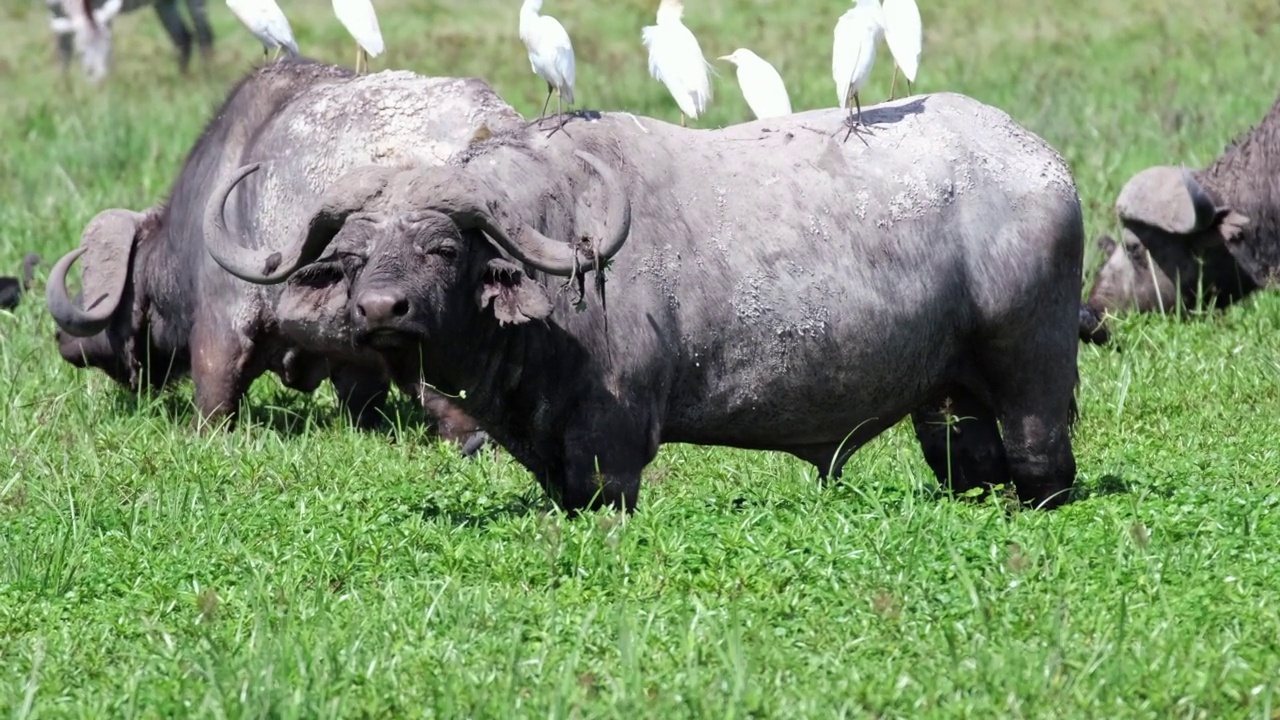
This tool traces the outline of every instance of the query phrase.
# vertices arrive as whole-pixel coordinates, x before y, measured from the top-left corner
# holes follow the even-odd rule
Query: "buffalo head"
[[[96,367],[123,385],[135,389],[147,354],[134,349],[135,342],[132,259],[137,242],[154,226],[148,214],[121,209],[110,209],[97,214],[83,230],[80,247],[62,256],[52,268],[47,282],[46,295],[48,309],[58,326],[55,336],[63,359],[78,367]],[[71,299],[66,286],[67,275],[71,266],[82,257],[81,292]]]
[[[1221,300],[1232,299],[1253,288],[1241,286],[1253,281],[1240,275],[1234,257],[1235,240],[1249,219],[1230,208],[1218,206],[1190,172],[1181,168],[1165,166],[1149,168],[1135,175],[1120,191],[1115,207],[1124,227],[1119,244],[1105,237],[1098,242],[1105,259],[1090,295],[1089,306],[1097,310],[1163,311],[1192,306],[1215,295]]]
[[[356,336],[382,350],[426,339],[445,340],[467,331],[478,313],[490,309],[499,323],[521,323],[547,317],[553,306],[542,285],[524,275],[526,265],[552,275],[567,276],[591,270],[619,251],[630,228],[630,203],[616,172],[598,157],[579,151],[574,154],[598,173],[608,208],[598,245],[585,235],[565,243],[546,236],[524,218],[539,215],[537,209],[517,208],[506,192],[463,168],[450,166],[408,169],[368,166],[349,171],[326,192],[298,239],[280,251],[244,249],[231,238],[222,219],[225,201],[239,181],[259,168],[256,164],[240,168],[213,192],[204,223],[206,247],[215,260],[230,273],[249,282],[269,284],[290,280],[280,305],[331,306],[337,294],[348,304]]]

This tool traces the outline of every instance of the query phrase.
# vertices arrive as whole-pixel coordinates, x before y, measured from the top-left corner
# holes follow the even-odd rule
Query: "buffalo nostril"
[[[410,308],[408,299],[398,293],[386,292],[370,292],[362,295],[357,305],[357,312],[369,321],[374,323],[390,321],[408,315]]]

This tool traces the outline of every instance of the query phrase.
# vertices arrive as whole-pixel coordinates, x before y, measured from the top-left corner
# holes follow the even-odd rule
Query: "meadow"
[[[389,431],[355,432],[340,416],[331,389],[304,397],[265,377],[253,386],[245,421],[230,432],[196,434],[189,381],[156,397],[122,392],[102,373],[76,370],[59,359],[41,291],[0,317],[0,705],[12,717],[713,717],[935,717],[1280,718],[1280,295],[1262,294],[1222,313],[1112,319],[1117,348],[1080,347],[1077,501],[1053,513],[1016,509],[999,494],[975,503],[942,496],[907,425],[899,425],[854,455],[840,484],[820,484],[811,467],[785,455],[667,445],[647,471],[638,513],[625,520],[605,511],[570,521],[552,509],[524,470],[501,452],[468,461],[424,433],[415,409],[401,399]],[[1204,165],[1266,112],[1280,86],[1280,6],[1272,0],[1133,0],[1123,3],[1011,0],[919,0],[927,31],[917,92],[960,91],[1001,108],[1063,152],[1077,177],[1089,237],[1117,231],[1112,202],[1127,177],[1153,163]],[[142,208],[162,200],[192,143],[231,83],[261,61],[261,49],[218,0],[208,0],[218,37],[216,60],[180,77],[155,13],[146,9],[118,19],[114,71],[101,89],[56,71],[43,3],[25,0],[0,10],[0,271],[11,275],[29,249],[51,261],[75,246],[86,221],[105,207]],[[485,78],[526,117],[537,113],[545,94],[517,39],[517,1],[376,0],[389,51],[371,67]],[[797,110],[836,104],[830,72],[831,31],[845,1],[692,0],[684,16],[710,59],[746,45],[779,67]],[[679,120],[666,90],[647,75],[639,28],[652,22],[656,1],[547,0],[576,43],[579,104]],[[351,65],[355,49],[324,0],[281,0],[305,55]],[[731,66],[716,61],[715,98],[699,128],[749,119]],[[892,63],[884,46],[863,104],[887,98]]]

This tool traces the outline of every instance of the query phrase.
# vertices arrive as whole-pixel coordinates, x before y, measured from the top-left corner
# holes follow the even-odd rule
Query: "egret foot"
[[[846,117],[844,124],[848,129],[845,137],[842,142],[846,142],[856,129],[861,128],[863,131],[870,132],[870,126],[865,123],[861,116],[860,104],[857,93],[853,93],[854,104],[857,112],[856,119],[853,111]]]

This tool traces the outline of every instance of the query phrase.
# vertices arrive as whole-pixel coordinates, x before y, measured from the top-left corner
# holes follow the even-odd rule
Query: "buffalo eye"
[[[458,248],[451,244],[440,244],[428,249],[427,254],[440,256],[446,260],[452,260],[456,258],[458,254]]]

